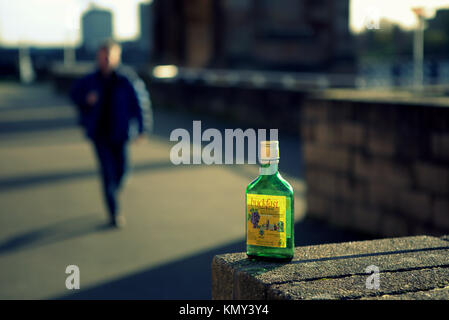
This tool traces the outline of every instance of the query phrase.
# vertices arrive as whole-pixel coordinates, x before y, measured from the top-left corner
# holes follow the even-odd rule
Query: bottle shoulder
[[[248,191],[252,190],[258,183],[261,179],[261,176],[258,176],[249,183],[246,189],[247,194],[248,192]]]
[[[292,194],[294,193],[293,188],[290,183],[286,180],[279,174],[278,177],[279,179],[282,183],[285,188],[289,190]]]
[[[249,184],[246,189],[246,193],[255,194],[270,194],[277,195],[275,194],[282,195],[293,196],[293,189],[289,183],[278,173],[274,175],[266,176],[260,175]]]

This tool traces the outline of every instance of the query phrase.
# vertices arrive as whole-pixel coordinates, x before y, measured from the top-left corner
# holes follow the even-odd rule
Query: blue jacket
[[[114,72],[115,80],[114,85],[108,106],[103,106],[105,98],[104,93],[104,81],[101,74],[98,70],[76,81],[71,90],[71,98],[78,108],[79,112],[79,123],[84,127],[87,137],[93,140],[98,139],[98,128],[102,114],[102,107],[107,107],[110,125],[112,129],[107,139],[111,142],[124,142],[146,131],[151,132],[153,123],[150,97],[142,80],[131,70],[119,69]],[[94,106],[89,106],[86,101],[87,95],[91,92],[96,92],[98,98]]]

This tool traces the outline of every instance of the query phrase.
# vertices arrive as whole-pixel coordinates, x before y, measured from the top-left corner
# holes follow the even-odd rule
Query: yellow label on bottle
[[[286,246],[286,196],[247,194],[247,224],[247,244],[250,245],[285,248]]]

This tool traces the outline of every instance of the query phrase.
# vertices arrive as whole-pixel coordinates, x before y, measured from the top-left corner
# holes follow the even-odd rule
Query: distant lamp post
[[[68,44],[66,44],[64,48],[64,65],[66,66],[70,66],[75,64],[76,60],[75,48],[72,46]]]
[[[414,35],[414,39],[413,56],[414,64],[413,68],[414,72],[414,86],[416,90],[421,90],[423,86],[423,66],[424,46],[424,42],[425,12],[423,7],[417,7],[412,9],[415,14],[417,18],[418,22],[417,28],[415,30]]]
[[[29,47],[24,45],[20,45],[19,48],[19,74],[21,83],[25,84],[29,84],[33,82],[35,79],[35,75],[32,63],[32,60],[31,60]]]

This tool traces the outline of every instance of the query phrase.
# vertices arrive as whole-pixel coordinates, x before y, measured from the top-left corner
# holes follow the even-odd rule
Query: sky
[[[360,32],[364,30],[367,22],[372,18],[376,17],[379,19],[383,18],[400,24],[405,29],[413,29],[417,24],[417,20],[415,15],[411,9],[415,7],[423,7],[425,10],[426,18],[431,18],[434,16],[436,9],[443,8],[449,8],[449,0],[351,0],[350,5],[350,29],[354,32]]]
[[[79,23],[81,14],[93,3],[102,8],[110,9],[113,13],[114,36],[119,40],[131,40],[136,38],[139,34],[138,3],[153,1],[151,0],[0,0],[0,45],[5,46],[30,45],[37,46],[60,46],[66,43],[77,45],[80,41]],[[405,28],[413,28],[416,23],[416,19],[411,9],[412,7],[423,6],[427,8],[429,18],[433,15],[436,8],[449,8],[449,0],[350,0],[350,19],[349,24],[352,31],[357,32],[363,31],[366,26],[367,19],[376,18],[384,18],[398,23]]]
[[[80,35],[79,24],[81,15],[92,3],[98,7],[111,10],[113,14],[113,20],[114,36],[119,40],[130,40],[139,36],[139,31],[140,25],[138,13],[138,4],[143,2],[148,3],[152,0],[0,0],[0,45],[7,46],[16,46],[22,44],[40,46],[60,46],[66,43],[75,44],[79,43],[80,39]]]

